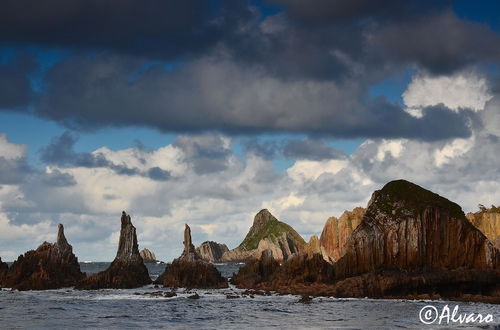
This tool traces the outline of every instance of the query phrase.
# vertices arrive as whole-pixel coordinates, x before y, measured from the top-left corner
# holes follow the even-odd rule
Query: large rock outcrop
[[[167,265],[163,274],[161,274],[155,282],[155,284],[160,284],[166,287],[203,288],[228,288],[227,279],[221,276],[220,272],[210,263],[202,259],[192,243],[190,227],[186,224],[184,232],[184,248],[183,252],[179,258],[175,259],[172,263]]]
[[[8,272],[8,264],[2,261],[1,257],[0,260],[0,287],[2,287]]]
[[[326,222],[320,237],[321,252],[325,260],[332,262],[337,261],[344,253],[345,244],[352,233],[359,225],[366,210],[360,207],[356,207],[353,211],[345,211],[340,218],[330,217]]]
[[[216,242],[212,241],[206,241],[201,244],[196,250],[203,260],[210,262],[215,263],[221,262],[222,256],[224,253],[229,251],[228,247],[224,244],[220,244]]]
[[[146,248],[140,251],[140,255],[143,259],[143,262],[146,263],[154,263],[158,262],[154,253],[149,250],[149,249]]]
[[[148,271],[139,252],[136,232],[136,228],[132,224],[130,216],[122,211],[121,222],[121,227],[118,250],[115,259],[105,271],[91,275],[78,283],[75,288],[79,289],[96,290],[98,289],[111,288],[119,289],[140,287],[152,283]]]
[[[222,257],[222,262],[245,262],[254,259],[259,259],[264,251],[270,249],[273,253],[273,258],[280,261],[286,260],[294,254],[299,253],[303,248],[305,244],[304,240],[292,227],[285,223],[277,220],[267,209],[263,209],[255,215],[253,224],[242,243],[236,248],[225,253]]]
[[[305,245],[304,246],[302,253],[307,255],[311,257],[316,254],[321,254],[322,250],[321,251],[320,241],[318,237],[319,236],[314,235],[312,237],[311,235],[309,242]]]
[[[242,288],[254,288],[287,293],[345,297],[404,298],[449,299],[470,300],[500,303],[500,254],[486,237],[469,222],[458,205],[440,196],[404,180],[397,180],[389,183],[374,193],[361,223],[347,240],[344,255],[333,265],[328,263],[317,253],[312,259],[305,255],[294,257],[271,274],[266,274],[266,280],[252,283],[248,273],[258,273],[262,268],[262,264],[254,264],[250,270],[245,266],[240,269],[247,277],[234,276],[235,284]]]
[[[22,255],[15,261],[4,275],[3,286],[21,290],[39,290],[54,289],[73,286],[86,276],[81,272],[77,257],[73,254],[72,247],[67,241],[64,232],[63,224],[59,224],[58,229],[57,241],[54,243],[43,242],[36,250],[29,251]]]
[[[495,207],[493,204],[492,207],[488,209],[481,206],[481,211],[474,213],[469,213],[466,215],[467,219],[487,237],[494,245],[498,249],[500,249],[500,207]]]

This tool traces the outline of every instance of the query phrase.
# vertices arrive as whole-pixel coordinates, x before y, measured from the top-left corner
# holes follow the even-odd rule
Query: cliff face
[[[85,289],[94,290],[106,288],[136,288],[151,283],[148,271],[139,252],[136,232],[136,228],[132,224],[130,216],[122,211],[120,236],[118,250],[115,258],[111,265],[104,271],[90,276],[79,282],[75,288],[80,289]]]
[[[224,244],[220,244],[216,242],[210,241],[206,241],[201,244],[196,250],[203,260],[214,263],[221,262],[222,256],[225,252],[229,251],[228,247]]]
[[[8,272],[8,264],[2,261],[0,257],[0,287],[2,287]]]
[[[146,249],[144,249],[140,251],[140,255],[145,263],[156,263],[157,261],[155,254],[148,249],[144,248]]]
[[[3,286],[21,290],[38,290],[53,289],[73,286],[86,275],[81,272],[78,260],[72,251],[72,247],[65,238],[63,225],[59,223],[57,239],[56,243],[43,242],[36,250],[29,251],[22,255],[15,261],[4,275]]]
[[[458,205],[440,196],[404,180],[393,181],[374,193],[360,224],[345,243],[345,254],[334,264],[327,263],[318,253],[312,256],[296,255],[264,278],[262,261],[254,261],[241,268],[241,276],[233,276],[234,282],[238,287],[271,290],[283,293],[351,297],[434,299],[448,298],[500,303],[500,254],[486,237],[469,222]]]
[[[395,268],[407,271],[421,271],[427,269],[498,269],[500,262],[500,254],[485,237],[481,232],[471,225],[458,205],[440,196],[407,181],[400,180],[389,183],[381,190],[374,193],[361,223],[347,241],[344,255],[336,264],[337,276],[346,277],[374,271],[381,268]]]
[[[494,245],[498,249],[500,249],[500,207],[493,207],[479,212],[473,213],[469,213],[466,215],[467,219],[487,237]]]
[[[340,218],[331,217],[326,222],[320,237],[321,252],[325,260],[332,262],[337,261],[344,253],[345,244],[352,233],[358,226],[361,222],[361,220],[366,210],[360,207],[356,207],[353,211],[345,211]]]
[[[220,272],[210,263],[202,259],[192,244],[191,233],[190,227],[186,224],[184,232],[184,250],[180,257],[174,260],[171,264],[166,266],[164,273],[159,276],[155,283],[160,284],[166,287],[203,288],[224,288],[228,287],[227,279],[221,276]]]
[[[302,250],[305,244],[303,239],[292,227],[287,224],[277,220],[267,209],[263,209],[255,215],[253,224],[242,243],[238,247],[223,254],[222,259],[223,262],[244,262],[252,259],[256,259],[260,258],[263,251],[269,249],[273,250],[273,256],[276,260],[283,261]]]
[[[321,254],[321,249],[320,242],[319,238],[315,235],[313,235],[312,237],[311,235],[309,242],[305,245],[303,249],[303,253],[311,257],[316,254]]]

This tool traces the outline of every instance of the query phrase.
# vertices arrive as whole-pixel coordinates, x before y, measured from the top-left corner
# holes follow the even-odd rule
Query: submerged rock
[[[86,276],[81,272],[77,257],[73,254],[72,247],[67,241],[64,232],[64,227],[59,223],[57,239],[56,243],[43,242],[36,250],[29,251],[22,255],[13,263],[5,275],[2,286],[20,290],[39,290],[54,289],[73,286]],[[2,266],[4,273],[6,268]]]
[[[260,258],[262,252],[269,249],[273,251],[273,258],[282,261],[286,260],[295,254],[300,252],[306,244],[304,240],[292,227],[285,223],[277,220],[267,209],[263,209],[255,215],[253,224],[242,243],[238,247],[223,254],[222,259],[223,262],[246,262],[250,260]]]
[[[229,251],[228,247],[224,244],[220,244],[216,242],[212,241],[206,241],[201,244],[196,250],[203,260],[214,263],[221,262],[222,256],[225,252]]]
[[[113,288],[117,289],[128,288],[136,288],[151,283],[148,271],[139,252],[135,227],[132,224],[130,216],[122,211],[119,245],[116,257],[110,266],[105,271],[91,275],[78,283],[75,288],[80,289],[94,290],[106,288]]]
[[[202,259],[192,244],[190,227],[186,224],[184,234],[184,250],[181,256],[166,266],[164,273],[159,276],[155,283],[164,285],[166,287],[202,288],[228,288],[227,279],[221,276],[220,272],[210,263]]]
[[[344,248],[348,239],[353,232],[359,225],[366,210],[360,207],[356,207],[353,211],[344,211],[340,218],[330,217],[326,222],[320,237],[321,252],[325,260],[333,262],[338,260],[344,253]]]
[[[144,263],[154,263],[158,262],[154,253],[149,250],[149,249],[146,248],[142,250],[141,249],[140,254],[143,259]]]

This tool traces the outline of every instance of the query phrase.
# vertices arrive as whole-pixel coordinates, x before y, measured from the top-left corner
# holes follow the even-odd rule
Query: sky
[[[106,0],[5,0],[0,5],[0,258],[9,261],[44,241],[55,241],[58,223],[63,223],[68,241],[81,261],[111,261],[116,253],[122,209],[129,213],[137,230],[140,248],[149,248],[161,260],[169,261],[181,254],[184,223],[190,224],[195,245],[211,239],[234,248],[242,241],[257,212],[264,207],[296,229],[306,240],[320,233],[327,218],[359,206],[366,207],[373,191],[394,179],[407,179],[460,204],[465,212],[477,211],[477,204],[500,204],[500,5],[499,1],[363,0]]]

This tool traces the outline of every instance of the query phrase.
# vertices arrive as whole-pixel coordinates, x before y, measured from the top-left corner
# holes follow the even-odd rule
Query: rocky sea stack
[[[144,248],[146,249],[144,249],[140,251],[140,255],[143,259],[143,262],[146,263],[155,263],[159,261],[156,258],[155,254],[148,249]]]
[[[220,272],[210,263],[202,259],[192,243],[190,227],[186,224],[184,232],[184,249],[182,255],[166,266],[164,273],[158,277],[154,284],[160,284],[166,287],[203,288],[224,288],[228,287],[227,279],[221,276]]]
[[[201,244],[196,250],[197,252],[203,260],[214,263],[222,262],[222,257],[224,253],[229,251],[228,247],[224,244],[222,244],[212,241],[206,241]]]
[[[286,293],[335,296],[340,297],[407,298],[440,298],[466,300],[475,300],[500,303],[500,255],[489,240],[467,220],[459,205],[407,181],[399,180],[390,182],[380,190],[374,193],[360,224],[346,241],[344,255],[332,265],[325,261],[318,255],[311,259],[304,256],[297,256],[288,261],[271,275],[267,274],[267,279],[252,287]],[[242,281],[237,274],[234,278],[236,286],[247,288],[248,281]],[[250,266],[261,275],[264,264]],[[239,269],[242,274],[249,271],[248,265]]]
[[[267,209],[263,209],[255,215],[253,224],[242,243],[236,248],[225,253],[222,257],[222,262],[245,262],[254,259],[259,259],[263,251],[268,249],[272,250],[273,258],[280,261],[286,260],[294,254],[299,253],[304,248],[305,242],[303,238],[289,225],[276,219]]]
[[[2,286],[20,290],[39,290],[54,289],[73,286],[85,277],[85,274],[81,272],[77,257],[73,254],[72,247],[67,241],[64,232],[64,227],[59,223],[57,239],[56,243],[43,242],[36,250],[29,251],[22,255],[6,270],[4,265],[0,265],[0,278],[2,272],[4,275]]]
[[[104,271],[90,276],[79,282],[75,288],[80,289],[96,290],[106,288],[112,288],[119,289],[140,287],[151,283],[148,271],[139,252],[136,233],[136,229],[132,224],[130,216],[122,211],[121,223],[121,227],[119,243],[117,254],[111,265]]]

